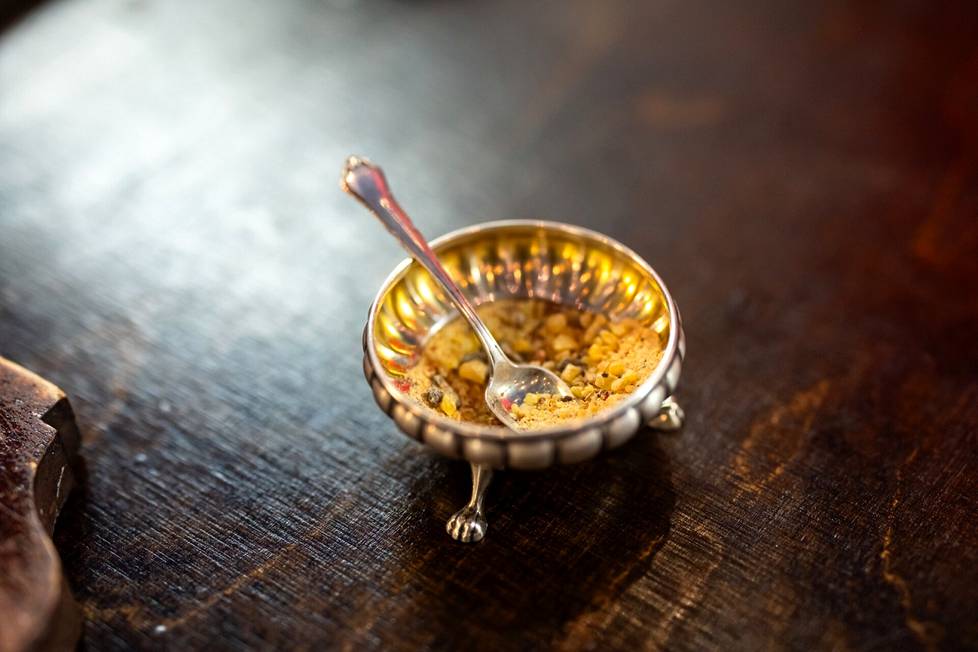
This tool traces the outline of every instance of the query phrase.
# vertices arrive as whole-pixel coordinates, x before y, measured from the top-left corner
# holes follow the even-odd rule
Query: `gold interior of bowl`
[[[669,339],[671,323],[668,303],[662,288],[653,271],[635,254],[612,240],[593,232],[561,224],[540,222],[509,222],[476,227],[438,240],[432,245],[444,266],[474,305],[502,299],[529,298],[548,300],[562,305],[604,314],[612,320],[629,317],[638,319],[659,333],[664,349]],[[413,261],[393,274],[378,299],[372,330],[377,361],[389,377],[396,379],[419,360],[427,337],[458,314],[447,297],[425,269]]]

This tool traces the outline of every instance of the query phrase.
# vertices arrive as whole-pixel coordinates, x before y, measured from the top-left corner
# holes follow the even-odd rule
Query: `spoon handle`
[[[477,314],[474,308],[441,264],[423,236],[397,202],[390,191],[387,181],[381,169],[364,158],[351,156],[346,161],[341,180],[342,189],[357,199],[370,210],[399,241],[415,260],[419,262],[444,289],[455,306],[472,327],[485,347],[490,363],[494,367],[499,361],[508,361],[500,346]]]

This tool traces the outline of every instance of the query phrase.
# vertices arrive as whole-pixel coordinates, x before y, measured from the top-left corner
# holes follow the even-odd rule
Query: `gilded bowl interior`
[[[544,299],[566,306],[604,314],[612,319],[628,317],[636,318],[659,332],[664,349],[670,338],[671,321],[670,303],[656,274],[641,258],[620,244],[595,232],[558,223],[516,221],[492,223],[457,232],[431,243],[442,263],[470,300],[477,305],[501,299],[522,298]],[[405,261],[390,277],[378,297],[373,310],[372,343],[379,366],[390,380],[396,380],[418,361],[427,337],[458,314],[447,297],[426,271],[418,263]]]

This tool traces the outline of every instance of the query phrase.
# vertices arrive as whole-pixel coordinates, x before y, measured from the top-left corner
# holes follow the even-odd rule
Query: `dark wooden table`
[[[91,650],[139,648],[560,649],[957,649],[978,647],[978,60],[978,6],[975,2],[823,3],[415,1],[175,2],[62,0],[8,18],[0,40],[0,352],[65,388],[79,417],[87,477],[66,507],[55,538],[86,621],[85,643]],[[468,466],[438,458],[405,437],[375,408],[360,371],[360,329],[372,294],[403,253],[336,185],[340,163],[353,152],[383,163],[403,203],[432,235],[490,218],[541,216],[594,227],[631,245],[659,269],[684,312],[689,352],[679,393],[689,417],[684,432],[663,437],[647,432],[625,447],[590,463],[539,473],[506,473],[489,492],[489,537],[479,545],[459,545],[444,535],[444,521],[468,493]]]

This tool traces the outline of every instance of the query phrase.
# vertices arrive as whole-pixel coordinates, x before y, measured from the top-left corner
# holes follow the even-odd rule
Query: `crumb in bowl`
[[[637,320],[629,318],[612,321],[603,315],[569,308],[547,301],[514,299],[485,303],[476,310],[504,350],[515,362],[537,364],[554,371],[570,386],[573,397],[528,394],[522,404],[509,407],[521,430],[547,428],[564,421],[587,418],[613,406],[629,394],[653,372],[663,355],[664,344],[659,333]],[[474,333],[465,321],[456,318],[433,333],[425,344],[419,361],[407,371],[400,384],[414,400],[452,419],[486,425],[501,425],[485,403],[484,394],[490,371],[485,353]]]

